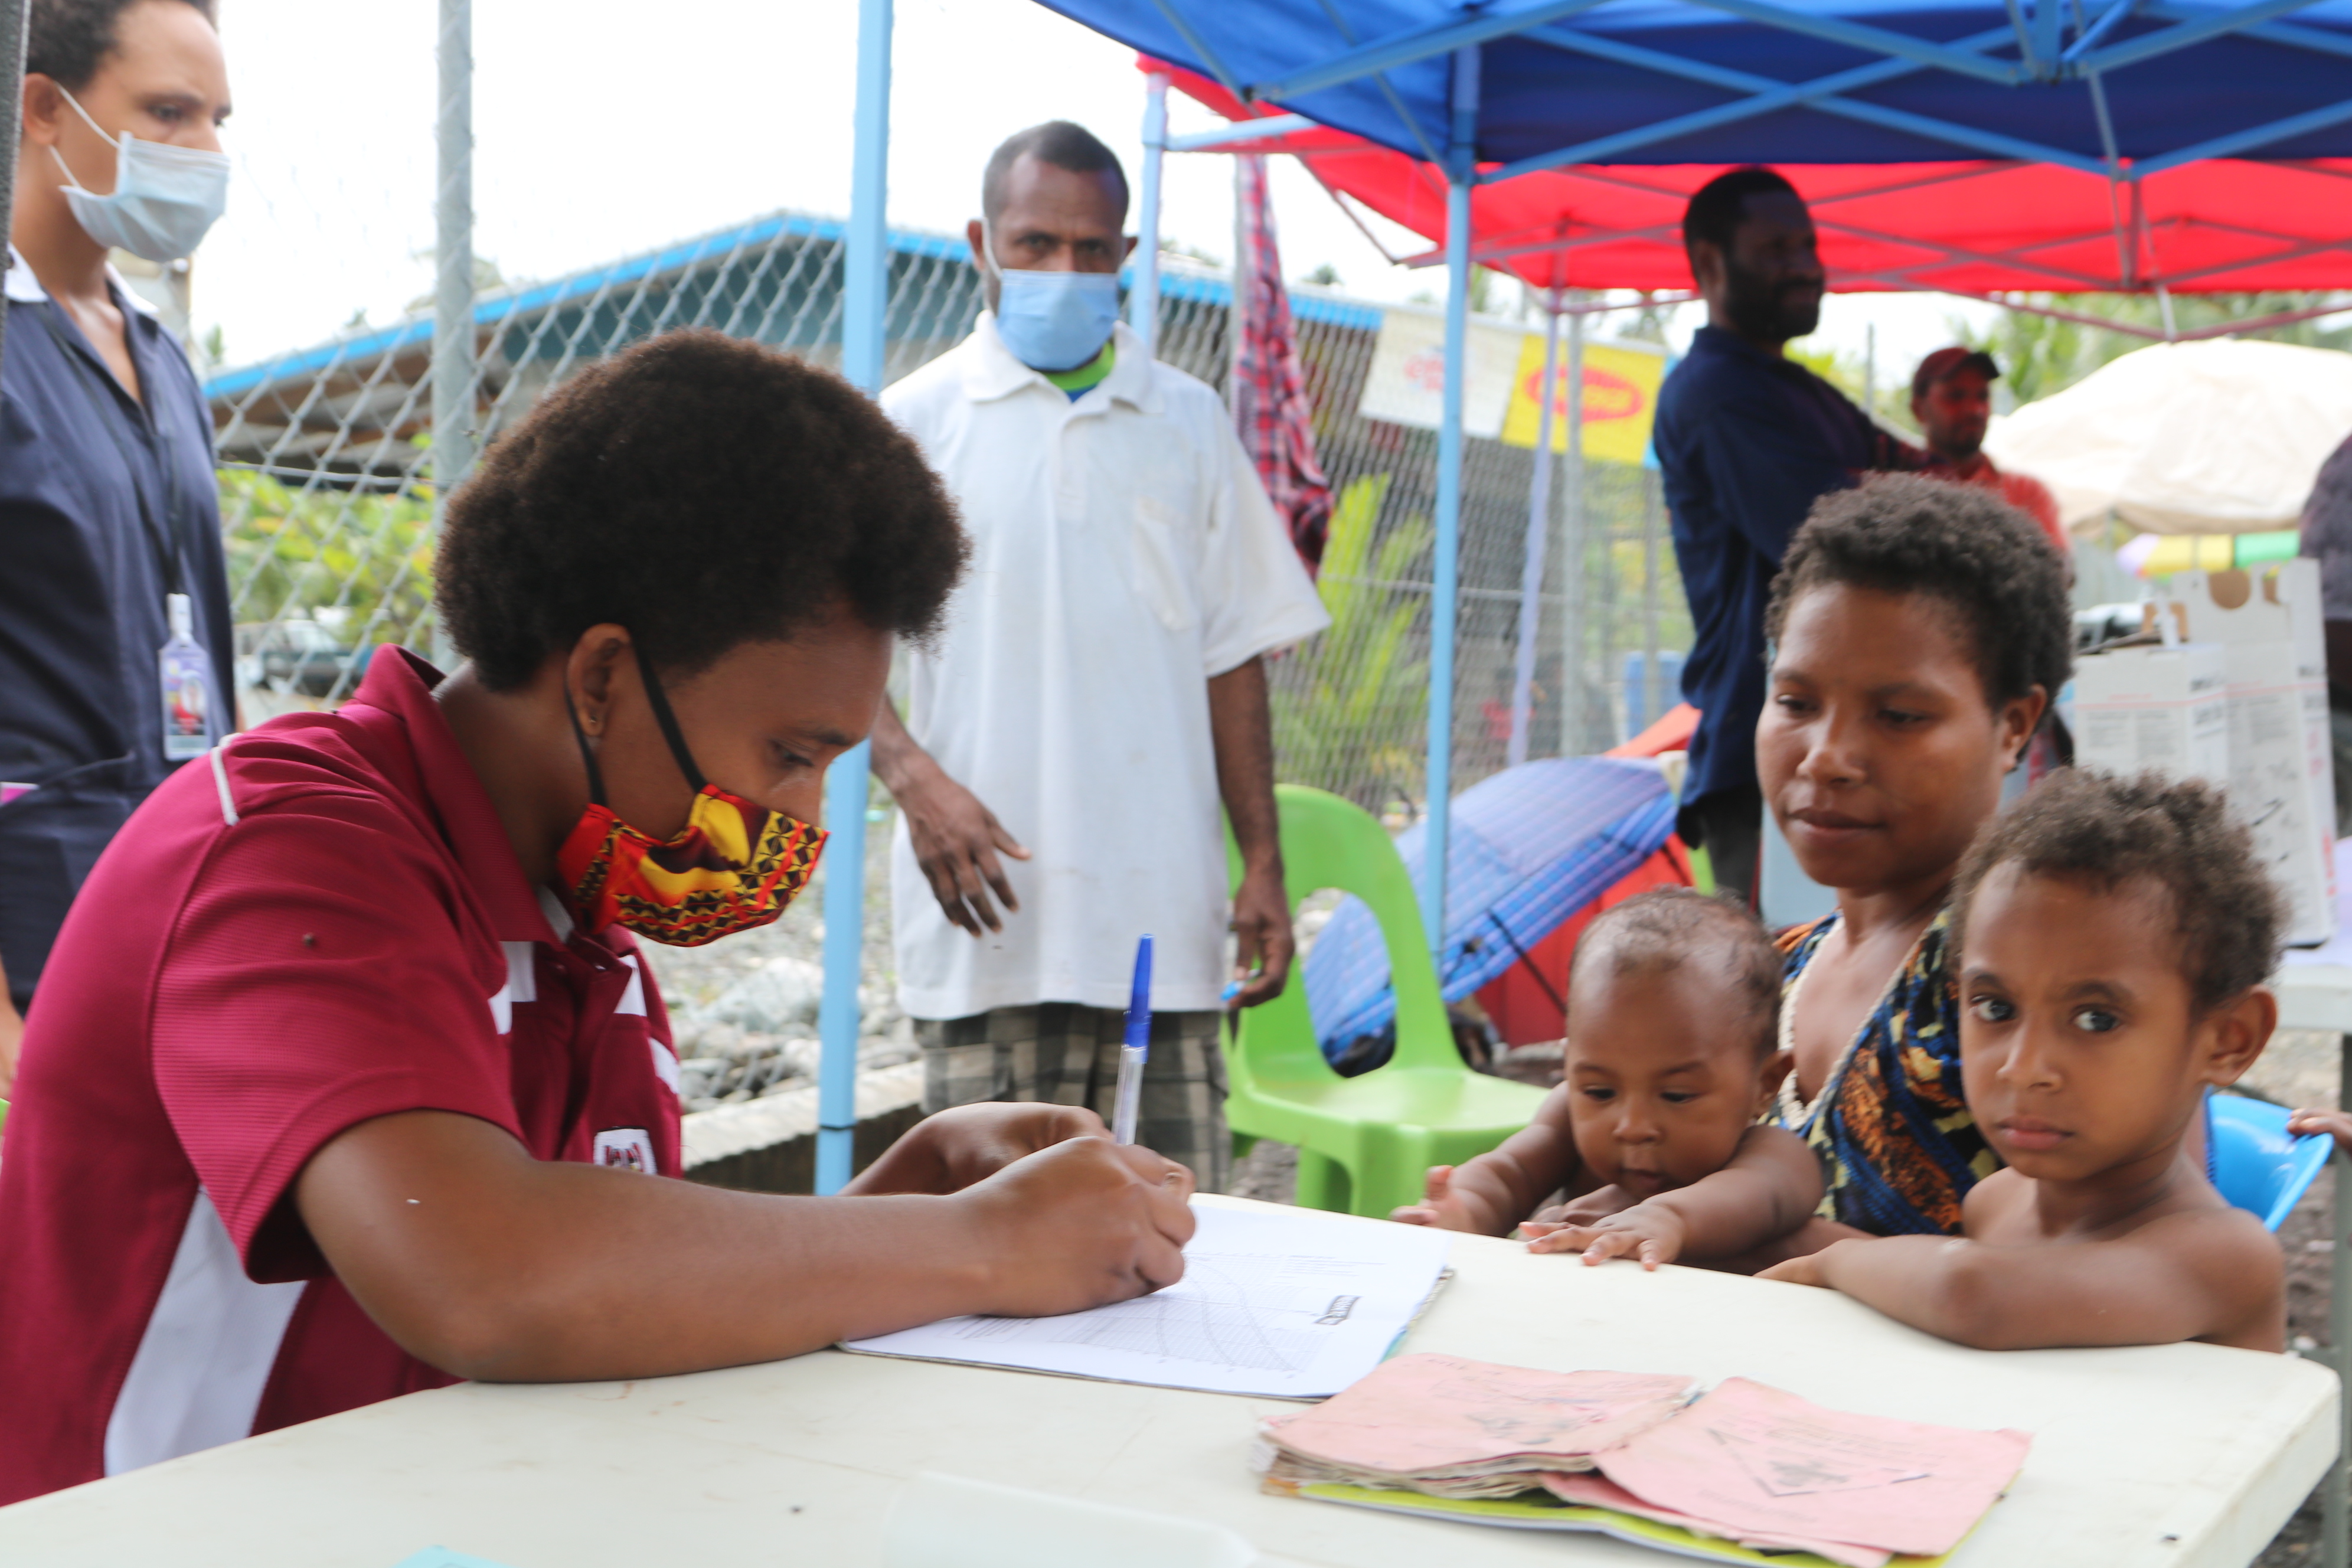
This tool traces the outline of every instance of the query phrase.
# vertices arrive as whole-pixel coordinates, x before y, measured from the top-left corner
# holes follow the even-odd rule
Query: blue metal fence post
[[[1144,152],[1139,202],[1139,237],[1129,304],[1129,324],[1142,341],[1147,355],[1155,355],[1159,306],[1159,255],[1161,210],[1161,176],[1167,140],[1167,98],[1171,79],[1166,72],[1152,72],[1147,79],[1147,101],[1142,131]]]
[[[870,746],[862,743],[836,759],[827,772],[824,808],[831,834],[824,863],[824,979],[820,1012],[819,1118],[814,1187],[821,1195],[838,1192],[852,1177],[864,925],[864,879]],[[869,395],[880,392],[883,378],[889,268],[886,219],[892,0],[860,0],[851,215],[845,244],[843,373]]]
[[[1479,51],[1474,45],[1453,54],[1447,203],[1446,257],[1449,289],[1445,322],[1444,377],[1438,458],[1436,524],[1432,605],[1424,877],[1421,891],[1424,923],[1433,955],[1444,952],[1449,842],[1452,742],[1466,336],[1470,283],[1471,195],[1475,171],[1474,148],[1479,94]]]
[[[1528,761],[1534,671],[1540,622],[1540,600],[1549,525],[1551,477],[1556,461],[1553,452],[1561,291],[1557,286],[1547,293],[1547,323],[1536,453],[1531,478],[1526,539],[1507,764],[1515,767]]]

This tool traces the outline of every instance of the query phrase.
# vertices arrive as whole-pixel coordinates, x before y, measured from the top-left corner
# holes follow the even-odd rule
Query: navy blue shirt
[[[38,786],[0,807],[0,955],[18,1005],[25,1005],[72,897],[116,828],[173,767],[163,756],[163,700],[158,658],[168,630],[166,542],[193,606],[194,636],[213,659],[212,725],[221,733],[231,724],[232,637],[208,407],[186,355],[159,321],[115,289],[143,400],[133,400],[21,263],[6,273],[7,325],[0,362],[0,781]]]
[[[1800,364],[1763,352],[1727,330],[1704,326],[1661,389],[1654,434],[1674,543],[1694,623],[1694,643],[1681,678],[1683,694],[1703,715],[1691,745],[1684,802],[1757,785],[1753,736],[1765,695],[1763,621],[1770,584],[1792,535],[1820,495],[1854,484],[1864,469],[1912,466],[1906,447],[1885,435],[1844,395]]]

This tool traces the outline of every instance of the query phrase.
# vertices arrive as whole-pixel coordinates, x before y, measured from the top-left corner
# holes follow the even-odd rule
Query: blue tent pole
[[[1443,953],[1449,843],[1452,740],[1465,362],[1470,265],[1472,183],[1475,173],[1474,145],[1479,91],[1479,51],[1475,46],[1456,51],[1453,58],[1445,254],[1449,284],[1438,464],[1428,716],[1427,801],[1423,915],[1433,955]]]
[[[825,850],[824,984],[820,1011],[819,1122],[814,1187],[821,1195],[838,1192],[852,1177],[864,919],[863,889],[870,747],[863,742],[834,761],[825,782],[825,816],[832,835]],[[860,0],[851,213],[845,247],[843,373],[848,380],[871,395],[882,385],[889,274],[886,218],[892,0]]]
[[[1553,451],[1561,290],[1554,287],[1547,294],[1547,321],[1537,445],[1531,477],[1521,596],[1517,627],[1510,729],[1507,754],[1507,765],[1515,767],[1527,762],[1534,672],[1540,620],[1540,591],[1545,570],[1552,469],[1556,460]]]
[[[1162,165],[1166,148],[1168,72],[1153,72],[1147,77],[1147,101],[1142,131],[1144,152],[1139,203],[1139,237],[1129,303],[1129,324],[1141,340],[1147,354],[1155,354],[1159,305],[1159,263]]]

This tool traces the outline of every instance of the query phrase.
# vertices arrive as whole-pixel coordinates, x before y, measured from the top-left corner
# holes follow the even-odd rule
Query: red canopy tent
[[[2352,287],[2352,159],[2280,161],[2200,160],[2131,179],[2124,160],[2115,179],[2055,163],[1963,160],[1905,164],[1776,164],[1807,199],[1834,291],[1940,290],[2063,316],[2069,312],[1999,298],[2005,292],[2231,292]],[[1470,188],[1471,258],[1543,289],[1629,289],[1681,294],[1692,286],[1679,228],[1687,197],[1727,164],[1575,165],[1530,172]],[[1446,231],[1448,181],[1434,164],[1237,96],[1206,77],[1139,55],[1138,67],[1233,122],[1230,130],[1162,141],[1166,149],[1294,154],[1353,216],[1360,206],[1441,246]],[[1557,986],[1581,927],[1601,909],[1651,885],[1690,879],[1687,859],[1677,842],[1538,944],[1524,964],[1478,994],[1507,1044],[1555,1037],[1562,1024]],[[2333,304],[2210,327],[2181,336],[2211,336],[2343,310]],[[1528,602],[1532,605],[1541,566],[1541,531],[1530,516]],[[1570,425],[1580,422],[1572,374],[1561,396]],[[1439,265],[1442,249],[1389,258],[1405,265]],[[1523,714],[1528,669],[1522,668],[1513,710]]]
[[[2118,181],[2053,164],[1976,160],[1910,164],[1777,165],[1811,206],[1833,290],[1934,289],[1988,299],[2014,290],[2224,292],[2352,288],[2352,159],[2282,162],[2206,160]],[[1625,165],[1538,170],[1472,189],[1472,258],[1541,288],[1686,290],[1691,284],[1678,229],[1686,197],[1727,165]],[[1212,79],[1141,57],[1138,65],[1226,119],[1289,128],[1248,141],[1246,151],[1295,154],[1339,200],[1377,214],[1438,244],[1445,232],[1446,179],[1437,167],[1357,137],[1238,100]],[[2204,330],[2208,336],[2290,318],[2277,317]],[[1399,259],[1409,265],[1441,262],[1435,249]],[[1244,151],[1240,142],[1220,141],[1219,151]]]

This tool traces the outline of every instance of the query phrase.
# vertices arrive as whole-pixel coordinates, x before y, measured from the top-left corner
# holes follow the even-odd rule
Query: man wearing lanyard
[[[71,899],[114,833],[163,777],[235,727],[226,688],[232,638],[206,402],[182,350],[107,267],[110,247],[163,263],[187,256],[220,212],[227,174],[216,132],[230,105],[211,0],[32,0],[5,300],[8,322],[0,370],[0,1099],[12,1080],[23,1015]]]

